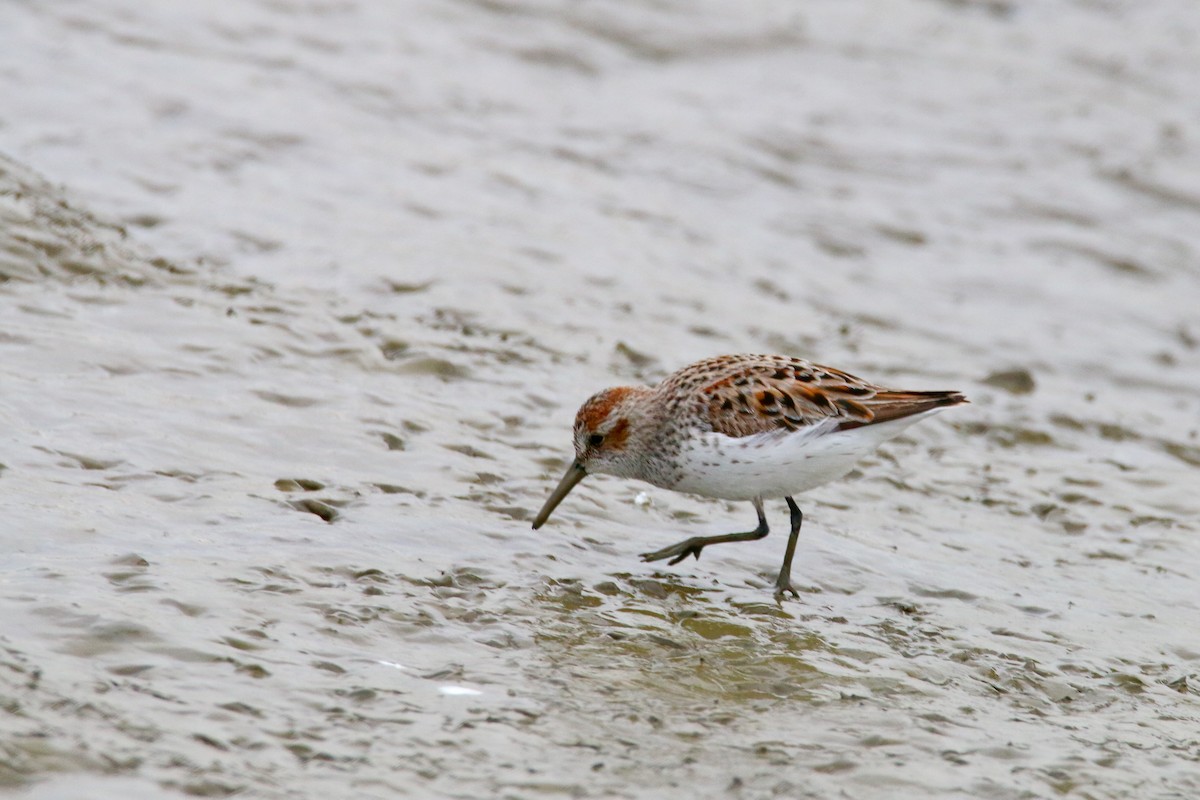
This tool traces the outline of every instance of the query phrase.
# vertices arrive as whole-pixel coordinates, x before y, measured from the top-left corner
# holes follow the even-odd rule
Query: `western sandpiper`
[[[638,479],[663,488],[715,498],[751,501],[759,522],[753,531],[690,538],[640,557],[647,562],[667,559],[673,565],[713,544],[761,539],[768,535],[763,499],[784,498],[790,511],[791,530],[774,594],[778,600],[787,592],[798,598],[789,574],[803,515],[792,496],[844,476],[861,457],[915,422],[947,407],[969,402],[959,391],[892,391],[839,370],[791,357],[774,355],[727,355],[696,362],[666,377],[657,387],[614,387],[595,394],[578,410],[574,425],[574,460],[533,521],[533,529],[540,528],[571,489],[590,473]]]

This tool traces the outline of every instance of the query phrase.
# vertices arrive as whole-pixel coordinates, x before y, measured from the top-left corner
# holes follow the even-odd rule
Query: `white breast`
[[[768,499],[795,495],[844,476],[858,460],[872,452],[882,443],[917,421],[942,409],[933,410],[897,420],[837,432],[838,420],[833,419],[796,431],[781,430],[737,438],[710,432],[693,434],[686,442],[679,456],[683,477],[668,489],[730,500],[751,500],[757,497]]]

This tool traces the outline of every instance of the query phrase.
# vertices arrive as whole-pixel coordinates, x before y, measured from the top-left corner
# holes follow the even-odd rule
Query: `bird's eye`
[[[589,446],[593,447],[597,447],[601,445],[604,440],[604,435],[596,433],[589,436],[587,441]]]

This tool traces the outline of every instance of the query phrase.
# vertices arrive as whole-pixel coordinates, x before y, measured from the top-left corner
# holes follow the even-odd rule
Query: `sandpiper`
[[[858,460],[913,423],[947,407],[969,402],[959,391],[892,391],[844,372],[796,358],[777,355],[724,355],[696,362],[668,376],[656,386],[612,387],[590,397],[578,411],[574,425],[575,459],[532,522],[537,530],[576,484],[590,473],[638,479],[668,489],[721,499],[751,501],[759,523],[752,531],[689,538],[669,547],[640,555],[645,562],[667,559],[673,565],[713,544],[761,539],[769,533],[762,501],[783,497],[790,511],[791,531],[774,592],[778,600],[786,593],[799,597],[791,582],[791,566],[803,515],[793,496],[844,476]]]

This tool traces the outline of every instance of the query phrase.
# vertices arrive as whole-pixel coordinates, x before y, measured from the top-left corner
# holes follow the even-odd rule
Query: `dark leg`
[[[798,592],[792,587],[790,577],[793,558],[803,517],[801,510],[791,496],[785,497],[790,511],[791,529],[781,569],[776,583],[775,598],[781,601],[785,593],[789,593],[798,600]]]
[[[644,562],[650,562],[670,557],[669,565],[675,565],[691,554],[698,559],[703,548],[709,545],[722,543],[757,540],[767,536],[768,527],[761,499],[755,499],[753,503],[758,517],[758,526],[754,531],[702,537],[693,537],[673,545],[654,552],[642,554],[641,557]]]

